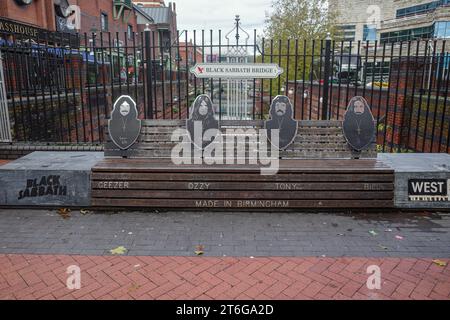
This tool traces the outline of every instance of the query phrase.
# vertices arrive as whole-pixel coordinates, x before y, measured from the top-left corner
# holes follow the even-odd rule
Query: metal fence
[[[102,143],[104,139],[104,127],[111,111],[112,102],[122,94],[131,95],[137,102],[141,118],[170,119],[187,118],[189,106],[198,94],[209,94],[212,98],[217,115],[222,120],[230,115],[229,83],[223,79],[197,79],[188,71],[198,62],[248,62],[278,63],[285,71],[276,79],[249,79],[239,86],[245,107],[240,109],[245,119],[263,119],[267,117],[270,104],[275,95],[288,95],[293,103],[295,119],[342,119],[349,101],[355,95],[364,96],[371,106],[378,127],[377,140],[380,152],[450,152],[450,111],[448,107],[450,54],[445,41],[421,40],[397,43],[355,42],[329,40],[273,39],[258,38],[255,30],[251,36],[237,28],[235,32],[226,34],[220,31],[179,32],[166,42],[157,32],[122,34],[105,33],[69,35],[69,45],[62,46],[54,39],[36,43],[21,36],[0,33],[0,48],[4,58],[4,70],[12,132],[14,141],[35,141],[73,143]]]
[[[4,78],[3,67],[3,61],[1,51],[0,54],[0,142],[11,142],[12,138],[10,125],[8,108],[6,91]]]

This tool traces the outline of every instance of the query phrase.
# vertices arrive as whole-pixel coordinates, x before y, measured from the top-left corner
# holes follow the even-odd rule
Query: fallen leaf
[[[379,234],[373,230],[370,230],[369,233],[373,236],[375,236]]]
[[[432,262],[441,267],[443,267],[447,266],[447,263],[446,262],[441,260],[435,259],[436,260],[432,260]]]
[[[199,256],[199,255],[203,255],[204,253],[204,247],[202,245],[198,245],[197,244],[196,249],[194,252],[195,254]]]
[[[127,249],[125,247],[121,246],[118,247],[114,249],[110,250],[110,253],[114,255],[122,255],[126,253]]]
[[[132,283],[130,288],[128,289],[129,293],[131,291],[138,290],[141,286],[134,283]]]
[[[71,217],[71,213],[70,215],[71,210],[67,208],[60,208],[58,209],[58,213],[63,219],[67,219]]]

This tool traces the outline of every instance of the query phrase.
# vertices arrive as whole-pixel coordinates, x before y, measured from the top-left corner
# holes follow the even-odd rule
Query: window
[[[366,79],[367,83],[368,82],[372,81],[372,79],[375,81],[388,81],[390,70],[390,62],[384,61],[378,61],[374,62],[366,62],[364,68],[364,75]]]
[[[356,27],[355,25],[340,25],[342,26],[338,26],[340,37],[341,37],[343,41],[355,41]]]
[[[405,41],[424,39],[429,39],[433,37],[434,31],[434,26],[430,26],[428,27],[424,27],[397,31],[382,33],[380,37],[381,39],[381,43],[393,43]]]
[[[101,30],[104,31],[108,31],[108,15],[104,13],[101,13]]]
[[[127,29],[127,33],[128,39],[132,39],[133,35],[133,27],[132,25],[128,25]]]
[[[441,22],[436,22],[434,28],[434,35],[436,38],[443,39],[450,38],[450,21],[439,21]]]
[[[376,25],[364,25],[363,34],[363,41],[373,41],[377,40],[377,32]]]
[[[450,0],[438,0],[440,1],[435,1],[427,3],[400,9],[397,10],[396,15],[397,18],[401,18],[411,16],[425,14],[434,10],[439,7],[444,6],[450,5]]]

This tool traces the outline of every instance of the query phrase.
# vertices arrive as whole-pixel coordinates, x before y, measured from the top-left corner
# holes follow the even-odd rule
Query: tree
[[[286,40],[291,39],[321,40],[326,38],[328,32],[334,34],[334,25],[337,12],[332,12],[328,10],[328,0],[274,0],[272,5],[275,10],[270,17],[266,20],[265,33],[266,38]]]
[[[336,32],[335,21],[338,13],[328,9],[328,1],[324,0],[274,0],[272,4],[273,12],[271,16],[267,18],[265,25],[264,38],[259,39],[260,46],[265,54],[258,57],[258,61],[263,61],[263,55],[265,64],[271,60],[284,68],[285,72],[280,77],[279,81],[272,81],[272,91],[280,94],[279,89],[282,86],[289,80],[294,80],[297,74],[297,79],[307,80],[319,78],[320,54],[324,47],[324,41],[329,33],[332,37]],[[265,90],[270,89],[269,83],[265,83]],[[294,57],[296,52],[298,52],[298,56]]]

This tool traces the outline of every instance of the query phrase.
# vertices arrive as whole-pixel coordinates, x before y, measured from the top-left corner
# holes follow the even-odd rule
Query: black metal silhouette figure
[[[187,121],[186,126],[193,144],[199,148],[203,149],[213,142],[215,137],[208,141],[204,141],[203,138],[206,131],[210,129],[219,129],[219,122],[215,119],[215,115],[211,99],[208,95],[202,95],[198,96],[195,100],[191,108],[190,116]],[[200,130],[197,127],[197,133],[195,130],[195,125],[201,125]],[[201,137],[195,137],[195,134],[201,134]]]
[[[366,100],[363,97],[357,96],[351,99],[347,108],[347,110],[344,116],[343,127],[344,135],[348,143],[354,150],[359,151],[366,149],[370,144],[374,142],[376,129],[372,113]]]
[[[122,150],[129,149],[136,141],[139,136],[141,128],[141,120],[138,119],[138,112],[134,100],[129,96],[121,96],[116,101],[114,105],[110,120],[108,121],[109,133],[111,140],[116,146]]]
[[[298,127],[298,123],[293,117],[293,108],[291,102],[287,96],[277,96],[272,102],[270,109],[270,115],[271,119],[265,122],[265,127],[267,131],[268,138],[274,146],[282,150],[287,148],[294,140],[296,136]],[[271,140],[272,134],[272,130],[277,129],[279,130],[279,141],[278,145],[274,144],[275,143]]]

